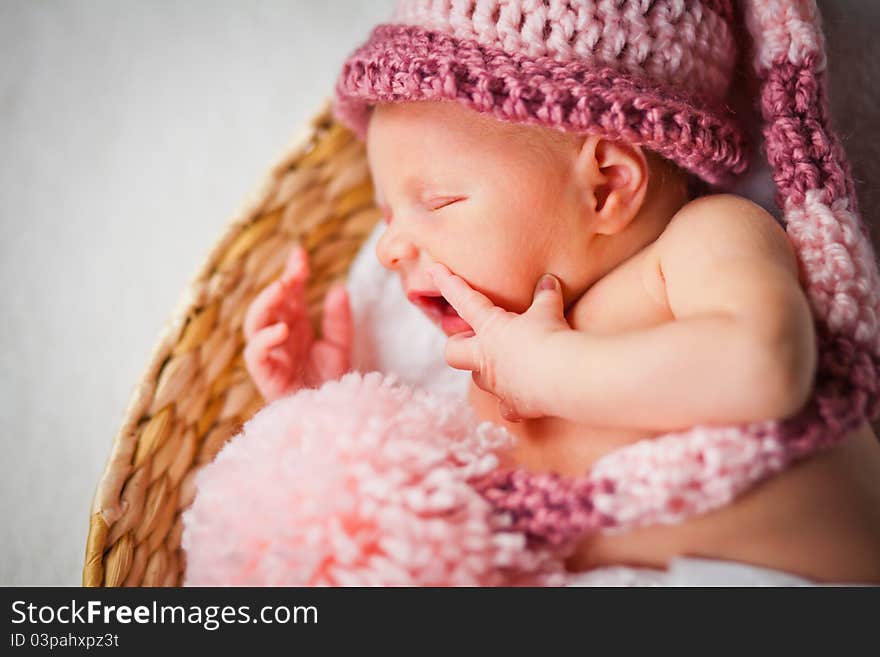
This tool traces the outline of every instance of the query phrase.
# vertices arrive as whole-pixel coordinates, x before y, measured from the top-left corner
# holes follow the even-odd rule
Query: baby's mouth
[[[431,318],[439,321],[443,316],[451,314],[457,314],[453,308],[443,296],[439,294],[421,293],[411,293],[409,296],[411,301],[425,312]]]
[[[407,294],[408,299],[419,308],[433,321],[438,324],[447,335],[451,335],[462,332],[472,330],[469,324],[462,319],[448,301],[438,292],[413,291]]]

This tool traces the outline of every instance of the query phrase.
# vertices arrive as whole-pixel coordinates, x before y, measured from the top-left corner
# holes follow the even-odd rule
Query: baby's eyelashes
[[[423,207],[429,211],[434,211],[439,210],[454,204],[460,201],[466,200],[467,197],[457,196],[446,196],[442,197],[433,197],[421,203]],[[382,220],[385,224],[390,225],[392,221],[393,216],[389,207],[382,203],[377,203],[378,208],[382,214]]]
[[[438,210],[463,200],[467,197],[448,196],[448,197],[431,198],[426,204],[429,210]]]

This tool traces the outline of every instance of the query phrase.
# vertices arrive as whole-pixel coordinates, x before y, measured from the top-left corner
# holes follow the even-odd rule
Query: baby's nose
[[[387,228],[376,245],[376,253],[382,265],[388,269],[399,269],[407,262],[416,260],[419,252],[416,245],[405,235],[390,228]]]

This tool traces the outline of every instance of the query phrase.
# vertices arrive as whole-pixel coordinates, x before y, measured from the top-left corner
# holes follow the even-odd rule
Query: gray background
[[[82,1],[0,0],[0,179],[2,310],[0,322],[0,407],[4,429],[0,438],[0,585],[79,585],[91,498],[133,384],[140,377],[158,333],[177,302],[183,287],[228,219],[292,137],[328,97],[344,56],[365,38],[371,26],[389,16],[392,0],[270,1]],[[846,144],[856,164],[865,215],[873,218],[879,197],[877,182],[880,48],[872,36],[880,26],[878,2],[849,0],[824,3],[831,48],[832,98]]]
[[[391,0],[307,1],[78,1],[0,0],[0,200],[2,204],[2,312],[0,322],[0,406],[4,428],[1,437],[0,584],[79,585],[91,499],[132,387],[142,373],[157,336],[188,281],[225,224],[295,134],[328,97],[344,57],[390,12]]]

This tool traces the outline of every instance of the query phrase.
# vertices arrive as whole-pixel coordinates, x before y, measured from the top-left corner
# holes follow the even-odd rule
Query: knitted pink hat
[[[650,523],[671,522],[724,505],[741,492],[817,450],[837,443],[880,413],[880,279],[871,242],[859,215],[848,161],[830,126],[826,88],[824,39],[815,0],[624,0],[401,0],[392,24],[380,25],[346,63],[336,87],[335,113],[363,138],[369,105],[420,99],[451,99],[501,119],[578,131],[593,131],[645,145],[713,184],[745,170],[745,142],[723,102],[731,82],[737,36],[750,38],[753,72],[759,83],[766,152],[776,186],[782,221],[798,255],[801,279],[815,319],[819,360],[812,398],[796,416],[732,427],[700,427],[636,443],[605,456],[579,479],[505,471],[487,483],[483,493],[519,528],[538,540],[564,545],[592,530],[618,531]]]
[[[502,120],[553,127],[568,131],[599,133],[650,148],[713,184],[744,171],[747,163],[745,138],[724,101],[731,84],[737,53],[730,0],[569,1],[565,0],[399,0],[390,24],[376,26],[367,42],[347,59],[336,88],[335,115],[363,138],[372,104],[424,100],[453,100]]]

